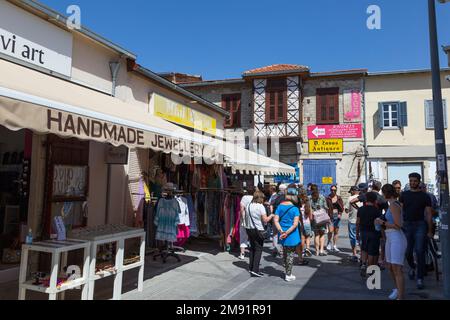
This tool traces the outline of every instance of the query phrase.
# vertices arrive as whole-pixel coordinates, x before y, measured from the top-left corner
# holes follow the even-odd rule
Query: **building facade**
[[[427,70],[377,73],[369,73],[366,82],[366,128],[368,152],[369,176],[385,183],[391,183],[395,180],[400,180],[404,187],[408,182],[408,173],[417,172],[422,174],[424,182],[427,183],[431,192],[437,193],[436,180],[436,164],[432,91],[431,72]],[[450,82],[445,80],[450,74],[450,69],[444,69],[441,73],[442,89],[444,108],[444,122],[447,145],[450,138],[448,127],[449,116],[448,107],[450,100]]]
[[[227,120],[225,130],[227,137],[236,137],[238,141],[247,147],[272,156],[278,156],[280,161],[298,168],[298,176],[296,182],[318,184],[324,193],[328,193],[330,185],[337,184],[346,191],[354,184],[364,179],[364,141],[362,133],[364,77],[367,70],[354,70],[325,73],[311,73],[308,67],[296,65],[274,65],[244,72],[242,78],[212,81],[199,81],[179,84],[207,100],[221,106],[232,114]]]

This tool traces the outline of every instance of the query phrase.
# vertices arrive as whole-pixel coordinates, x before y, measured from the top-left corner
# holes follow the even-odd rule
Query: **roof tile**
[[[272,65],[260,68],[254,69],[247,71],[244,72],[244,75],[248,75],[255,74],[273,72],[278,72],[296,70],[301,70],[308,71],[310,67],[300,65],[284,64],[274,64],[276,65]]]

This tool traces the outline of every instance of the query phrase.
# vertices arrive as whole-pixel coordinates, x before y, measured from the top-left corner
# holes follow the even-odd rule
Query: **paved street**
[[[137,272],[132,270],[124,273],[123,300],[309,300],[334,300],[338,299],[363,300],[385,300],[393,288],[387,271],[382,272],[382,289],[370,291],[359,275],[358,264],[349,261],[350,249],[346,225],[344,224],[339,242],[342,252],[324,257],[311,257],[309,266],[295,266],[293,272],[298,280],[289,283],[284,281],[284,274],[281,259],[270,256],[270,244],[266,244],[260,269],[268,276],[261,278],[251,278],[247,271],[248,259],[242,261],[237,258],[237,253],[219,252],[217,242],[205,240],[197,240],[190,244],[190,250],[180,256],[183,260],[179,263],[171,257],[165,265],[160,259],[153,261],[152,256],[147,256],[145,272],[144,292],[137,292]],[[429,299],[441,299],[442,283],[436,283],[433,274],[426,278],[427,289],[423,291],[416,290],[414,282],[407,280],[408,290],[408,299],[416,300]],[[96,286],[95,300],[110,299],[112,295],[112,279],[99,280]],[[0,286],[0,300],[17,299],[17,281]],[[79,291],[74,291],[66,294],[66,299],[79,299]],[[30,293],[27,299],[47,299],[44,295]]]
[[[268,275],[263,278],[251,278],[246,270],[248,261],[241,261],[234,255],[227,253],[220,253],[205,249],[196,252],[188,251],[184,260],[190,258],[196,260],[184,264],[160,275],[147,280],[144,285],[144,293],[133,291],[124,294],[123,299],[163,299],[176,300],[180,299],[195,300],[199,299],[228,300],[276,300],[280,299],[287,300],[323,299],[328,300],[343,299],[384,300],[390,294],[392,287],[387,271],[382,272],[382,290],[369,291],[359,275],[358,265],[348,260],[350,248],[345,225],[339,243],[342,253],[330,255],[326,257],[311,257],[309,266],[296,266],[293,271],[297,278],[296,282],[286,283],[283,278],[284,274],[280,259],[271,258],[269,243],[266,246],[262,261],[262,271]],[[416,290],[413,282],[408,281],[408,299],[440,299],[440,287],[430,275],[427,279],[428,289],[423,291]]]

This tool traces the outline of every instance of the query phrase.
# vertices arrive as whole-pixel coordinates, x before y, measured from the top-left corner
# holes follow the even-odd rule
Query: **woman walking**
[[[392,300],[404,300],[405,290],[403,268],[407,245],[407,240],[405,235],[402,230],[403,222],[401,206],[400,202],[397,199],[399,195],[393,185],[388,184],[382,187],[383,195],[390,205],[385,215],[385,220],[379,218],[375,220],[375,224],[383,226],[381,227],[385,230],[386,238],[385,253],[387,265],[395,285],[395,288],[389,298]]]
[[[313,219],[312,223],[312,227],[314,234],[315,252],[316,256],[327,256],[324,249],[325,243],[325,233],[327,229],[327,225],[317,225]],[[322,209],[326,210],[328,212],[329,209],[326,200],[324,196],[320,194],[317,185],[312,185],[311,190],[312,194],[309,197],[311,209],[312,213],[313,213]]]
[[[280,235],[280,242],[283,247],[283,254],[285,269],[285,281],[293,281],[297,278],[292,274],[292,270],[294,261],[294,255],[296,248],[301,242],[300,236],[298,230],[300,212],[297,206],[298,204],[298,191],[296,187],[289,186],[287,192],[287,194],[284,201],[279,205],[275,213],[274,224]]]
[[[241,208],[244,212],[244,223],[250,243],[249,273],[254,277],[261,277],[264,275],[259,271],[259,267],[265,238],[264,235],[264,224],[267,224],[273,217],[273,215],[267,216],[265,207],[264,206],[264,194],[260,191],[256,191],[251,202],[247,204],[241,202]]]
[[[337,248],[337,244],[342,215],[344,211],[344,203],[341,197],[337,193],[337,185],[332,185],[330,189],[330,193],[326,200],[327,200],[327,204],[329,208],[329,213],[331,221],[328,232],[328,239],[327,250],[330,251],[339,252],[341,251]]]
[[[312,236],[313,236],[311,223],[312,219],[312,214],[309,199],[307,195],[307,191],[304,188],[300,189],[300,193],[299,197],[301,202],[301,210],[300,208],[302,220],[301,235],[302,252],[304,256],[309,257],[313,256],[310,250],[310,245]]]

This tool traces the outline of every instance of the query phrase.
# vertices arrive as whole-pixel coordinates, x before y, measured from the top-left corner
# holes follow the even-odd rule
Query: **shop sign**
[[[53,175],[54,175],[53,182],[53,196],[78,197],[85,197],[87,188],[87,176],[88,168],[85,166],[71,166],[55,165]]]
[[[309,140],[309,153],[343,153],[343,139],[312,139],[314,140]]]
[[[353,138],[358,139],[362,138],[362,124],[344,124],[342,125],[316,125],[308,126],[308,139],[351,139]]]
[[[8,57],[70,77],[72,65],[72,53],[73,39],[72,34],[41,19],[6,1],[0,1],[0,56]]]
[[[357,122],[361,121],[361,106],[362,96],[360,91],[356,89],[352,90],[345,90],[343,94],[344,104],[343,102],[344,108],[344,122]]]
[[[322,184],[329,185],[329,184],[333,184],[333,178],[331,177],[322,177]]]
[[[215,135],[216,133],[216,119],[200,112],[192,109],[187,106],[178,103],[157,94],[153,94],[152,100],[153,112],[154,115],[169,121],[191,128]]]

